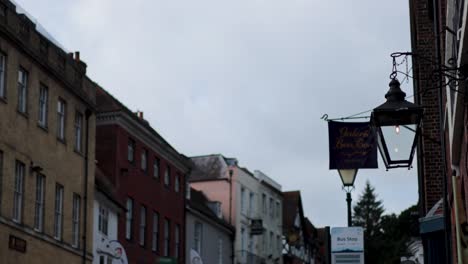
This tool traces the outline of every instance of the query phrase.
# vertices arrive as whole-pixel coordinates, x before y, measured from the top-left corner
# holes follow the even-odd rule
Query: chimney
[[[140,119],[144,119],[144,113],[142,111],[138,111],[138,115]]]
[[[75,53],[75,60],[79,62],[80,60],[80,53],[81,52],[77,51]]]

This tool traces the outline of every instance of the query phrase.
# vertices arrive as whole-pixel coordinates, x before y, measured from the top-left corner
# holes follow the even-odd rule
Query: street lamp
[[[378,147],[385,165],[387,169],[404,167],[411,168],[413,157],[415,152],[423,114],[423,108],[416,104],[409,102],[405,99],[406,94],[401,90],[399,81],[394,76],[389,84],[390,88],[385,97],[387,101],[373,110],[371,117],[371,123],[376,130]]]
[[[352,198],[351,197],[351,192],[354,187],[354,183],[357,173],[358,169],[338,169],[339,174],[343,184],[343,188],[346,192],[347,211],[347,215],[348,227],[352,226],[351,205]]]

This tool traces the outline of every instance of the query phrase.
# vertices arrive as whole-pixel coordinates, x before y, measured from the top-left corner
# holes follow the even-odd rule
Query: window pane
[[[82,148],[82,132],[83,116],[80,112],[76,112],[75,119],[75,150],[79,152],[81,152]]]
[[[152,249],[153,251],[157,251],[158,250],[159,234],[159,216],[157,213],[153,213],[153,225],[152,242]]]
[[[39,125],[43,127],[47,127],[47,122],[48,102],[48,88],[45,86],[41,84],[40,86],[39,103],[39,115],[38,119]]]
[[[18,111],[24,113],[26,113],[27,107],[27,85],[28,73],[24,70],[20,68],[18,72],[18,89],[17,93],[18,101]]]
[[[62,238],[62,230],[63,222],[62,224],[63,218],[63,187],[57,183],[56,187],[55,206],[54,228],[54,237],[59,240],[63,239]]]
[[[36,177],[36,194],[35,211],[35,215],[34,228],[38,231],[42,231],[43,229],[44,213],[44,201],[45,197],[44,195],[45,181],[45,177],[41,174],[38,173]]]
[[[146,209],[143,205],[141,208],[140,215],[140,234],[139,232],[140,245],[144,246],[145,244],[146,225]]]
[[[126,239],[131,239],[132,231],[133,213],[133,200],[130,198],[128,198],[127,200],[127,204],[126,221]]]
[[[143,149],[141,155],[141,169],[145,171],[147,170],[147,150]]]
[[[16,222],[21,222],[22,220],[23,195],[25,166],[22,162],[16,161],[15,183],[14,193],[13,220]]]
[[[65,138],[65,128],[66,108],[66,104],[64,100],[59,99],[57,105],[57,137],[62,140],[66,139]]]
[[[6,98],[6,87],[5,83],[6,63],[6,57],[5,55],[0,53],[0,97],[2,98]]]
[[[73,202],[72,221],[72,244],[75,248],[79,246],[79,230],[80,210],[80,196],[74,193],[73,198]]]
[[[155,158],[153,165],[153,175],[155,178],[159,178],[159,159],[157,158]]]

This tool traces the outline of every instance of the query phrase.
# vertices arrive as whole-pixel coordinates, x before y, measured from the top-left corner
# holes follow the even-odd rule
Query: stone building
[[[99,167],[116,188],[116,195],[120,203],[124,204],[126,208],[126,213],[119,216],[118,225],[118,240],[124,246],[130,264],[162,263],[185,263],[185,190],[186,178],[191,166],[190,160],[175,149],[151,127],[149,123],[144,119],[142,112],[134,113],[103,89],[99,87],[96,94],[98,108],[96,134],[96,157]]]
[[[95,116],[95,85],[86,75],[86,64],[80,60],[79,53],[68,54],[49,39],[44,31],[38,31],[34,22],[26,15],[17,13],[15,5],[6,0],[0,0],[0,177],[0,263],[91,263],[92,255],[92,231],[86,226],[92,226],[92,215],[94,178]]]

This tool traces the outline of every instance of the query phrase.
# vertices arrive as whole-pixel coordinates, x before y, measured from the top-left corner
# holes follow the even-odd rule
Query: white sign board
[[[362,227],[336,227],[331,229],[331,241],[332,263],[335,264],[345,263],[350,264],[364,264],[364,231]]]

